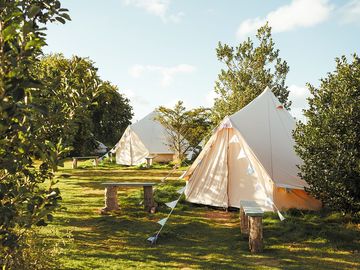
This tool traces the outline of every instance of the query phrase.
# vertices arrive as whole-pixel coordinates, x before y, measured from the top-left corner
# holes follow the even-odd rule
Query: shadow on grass
[[[158,186],[154,196],[159,206],[157,214],[146,213],[141,204],[143,197],[143,189],[122,189],[117,193],[121,210],[108,216],[102,216],[97,213],[103,205],[104,189],[100,182],[111,181],[121,175],[121,181],[155,181],[167,174],[169,170],[136,170],[128,168],[112,168],[86,169],[67,171],[72,176],[61,180],[61,190],[64,195],[63,204],[68,209],[57,214],[56,223],[61,230],[72,231],[74,241],[67,243],[67,254],[62,259],[65,269],[127,269],[131,268],[158,269],[282,269],[360,269],[359,249],[360,237],[359,230],[354,226],[348,225],[341,216],[331,216],[320,213],[307,213],[298,215],[288,212],[285,222],[280,222],[275,214],[267,213],[264,218],[264,237],[265,249],[263,254],[249,254],[247,240],[240,235],[238,212],[227,212],[187,203],[182,198],[161,234],[157,244],[152,246],[146,239],[159,229],[157,221],[166,216],[169,210],[164,204],[178,198],[177,190],[185,184],[180,180],[170,180]]]
[[[97,253],[91,252],[83,256],[97,260],[103,259],[146,263],[152,261],[153,265],[169,265],[173,264],[184,267],[207,269],[249,269],[264,266],[273,267],[277,269],[325,269],[355,269],[355,265],[351,258],[351,254],[329,250],[327,243],[310,242],[306,235],[293,239],[288,235],[280,242],[277,235],[273,235],[275,228],[270,229],[265,226],[265,243],[266,247],[264,253],[257,255],[249,254],[247,240],[241,236],[238,226],[223,225],[217,221],[209,222],[205,219],[189,220],[188,216],[178,212],[169,222],[160,236],[157,245],[152,246],[145,240],[160,227],[155,223],[158,215],[150,215],[146,213],[134,214],[133,210],[140,211],[136,208],[126,208],[111,216],[101,216],[78,220],[76,217],[68,222],[73,226],[88,228],[84,231],[74,231],[73,235],[77,245],[83,249],[97,250]],[[236,213],[229,215],[230,221],[236,225]],[[266,235],[273,236],[266,239]]]

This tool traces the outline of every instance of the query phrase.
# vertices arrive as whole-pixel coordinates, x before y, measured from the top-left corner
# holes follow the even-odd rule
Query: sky
[[[306,82],[318,86],[321,78],[335,70],[335,58],[345,55],[351,59],[351,54],[360,52],[360,0],[231,0],[75,0],[61,0],[62,6],[68,9],[72,20],[64,25],[59,23],[48,25],[46,53],[62,53],[67,57],[74,55],[91,58],[98,69],[100,77],[118,86],[120,92],[129,98],[134,110],[134,121],[139,120],[159,106],[173,106],[178,100],[182,100],[188,109],[200,106],[210,107],[213,103],[215,82],[220,71],[224,67],[216,58],[216,48],[219,41],[235,47],[248,37],[254,39],[256,29],[267,21],[272,28],[274,41],[282,59],[286,60],[290,68],[287,78],[287,84],[290,90],[290,98],[293,102],[291,113],[296,117],[302,120],[302,109],[306,108],[308,93]]]

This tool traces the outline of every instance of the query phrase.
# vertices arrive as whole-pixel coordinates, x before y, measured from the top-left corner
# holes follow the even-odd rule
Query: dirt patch
[[[223,211],[214,210],[210,210],[206,212],[205,212],[203,216],[208,219],[224,220],[228,220],[228,221],[232,219],[234,215],[234,213]]]

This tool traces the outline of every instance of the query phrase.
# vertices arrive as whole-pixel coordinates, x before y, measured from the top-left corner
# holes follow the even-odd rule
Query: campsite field
[[[360,269],[360,226],[337,213],[303,213],[295,210],[284,214],[287,218],[283,223],[272,213],[267,214],[264,223],[265,252],[259,255],[253,255],[249,253],[246,240],[240,236],[238,212],[227,212],[206,207],[192,205],[182,200],[178,205],[160,237],[157,245],[152,246],[145,240],[160,227],[156,222],[167,214],[169,210],[164,204],[177,198],[176,190],[185,184],[176,178],[182,173],[178,171],[155,191],[155,198],[159,204],[159,211],[154,214],[145,213],[141,204],[142,189],[130,189],[120,190],[119,195],[121,210],[114,215],[102,216],[98,212],[104,202],[104,191],[100,184],[105,181],[160,181],[168,172],[170,168],[157,168],[148,170],[107,165],[98,167],[84,166],[72,171],[69,161],[57,174],[62,195],[62,210],[56,213],[53,224],[41,230],[41,241],[45,243],[56,241],[59,245],[60,269],[67,269],[200,269]]]

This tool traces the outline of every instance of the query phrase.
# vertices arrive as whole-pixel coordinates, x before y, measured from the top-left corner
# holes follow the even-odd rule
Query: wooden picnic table
[[[254,201],[250,201],[240,200],[240,223],[241,233],[249,236],[249,248],[251,252],[255,253],[263,251],[263,234],[262,219],[264,212],[258,204]]]
[[[109,182],[101,184],[105,187],[105,207],[101,209],[101,213],[103,214],[109,211],[119,210],[119,206],[117,196],[117,192],[118,188],[143,187],[144,193],[144,209],[149,212],[154,208],[155,204],[153,194],[153,187],[157,183],[149,182]]]
[[[77,168],[77,163],[79,159],[94,159],[95,161],[95,166],[98,166],[99,161],[99,157],[97,156],[85,156],[81,157],[72,157],[73,161],[72,164],[72,168],[75,169]]]

